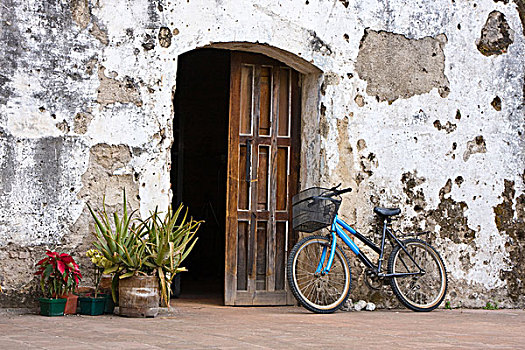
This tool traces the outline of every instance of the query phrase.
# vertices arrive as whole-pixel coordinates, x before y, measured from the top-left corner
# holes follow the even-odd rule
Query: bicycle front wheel
[[[307,309],[313,312],[320,313],[332,313],[342,306],[347,299],[351,288],[351,273],[347,258],[343,251],[337,246],[332,265],[329,273],[319,273],[326,267],[331,251],[331,242],[329,238],[321,236],[310,236],[302,239],[292,248],[288,261],[288,281],[292,291],[297,300]]]
[[[392,277],[390,283],[395,294],[402,304],[408,308],[415,311],[431,311],[440,305],[446,295],[447,285],[447,276],[445,266],[441,258],[435,249],[427,243],[418,239],[407,239],[402,242],[406,251],[399,245],[394,248],[389,258],[388,269],[389,273],[423,273],[409,276]]]

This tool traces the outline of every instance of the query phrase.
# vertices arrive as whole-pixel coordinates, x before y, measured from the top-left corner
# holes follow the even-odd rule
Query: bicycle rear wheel
[[[415,311],[431,311],[440,305],[446,295],[447,285],[447,276],[445,266],[440,256],[434,248],[424,241],[417,239],[408,239],[402,242],[407,252],[399,245],[394,248],[389,258],[388,267],[388,273],[413,273],[421,271],[417,265],[425,272],[419,275],[392,277],[390,283],[395,294],[402,304],[408,308]]]
[[[288,261],[288,281],[292,291],[297,300],[307,309],[313,312],[320,313],[331,313],[337,310],[347,300],[351,286],[351,272],[347,258],[343,251],[337,246],[332,264],[329,274],[316,273],[320,265],[322,270],[326,265],[331,251],[331,242],[329,238],[321,236],[310,236],[302,239],[294,246],[290,253]]]

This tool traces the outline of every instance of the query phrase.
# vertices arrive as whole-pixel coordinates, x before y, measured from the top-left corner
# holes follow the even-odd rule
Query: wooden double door
[[[286,280],[286,263],[288,247],[292,241],[291,216],[291,196],[297,192],[300,147],[299,138],[300,103],[299,74],[288,66],[262,55],[232,52],[231,63],[227,185],[225,275],[225,305],[286,305],[292,302]]]

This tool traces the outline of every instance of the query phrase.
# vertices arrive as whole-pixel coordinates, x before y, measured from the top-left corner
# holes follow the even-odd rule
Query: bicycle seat
[[[399,208],[388,208],[374,207],[374,212],[379,215],[387,217],[390,216],[398,215],[401,211]]]

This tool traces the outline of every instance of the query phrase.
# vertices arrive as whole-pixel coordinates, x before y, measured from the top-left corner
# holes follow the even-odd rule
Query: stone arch
[[[312,63],[288,51],[272,46],[265,44],[246,42],[216,42],[202,47],[205,48],[214,48],[249,52],[262,54],[280,61],[301,73],[306,75],[311,74],[321,74],[322,70]]]

